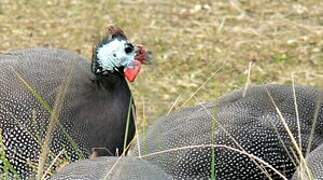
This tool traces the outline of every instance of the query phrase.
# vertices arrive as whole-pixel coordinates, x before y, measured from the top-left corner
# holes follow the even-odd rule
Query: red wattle
[[[133,82],[136,78],[140,71],[141,67],[141,62],[137,60],[134,61],[134,66],[128,67],[124,69],[124,74],[127,79],[129,82]]]

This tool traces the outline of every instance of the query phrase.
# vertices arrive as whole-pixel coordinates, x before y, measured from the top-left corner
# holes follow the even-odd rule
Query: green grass
[[[2,131],[0,131],[0,160],[2,161],[3,165],[3,172],[4,173],[0,174],[0,179],[1,179],[5,178],[3,179],[9,178],[9,173],[11,173],[15,176],[18,177],[18,175],[16,171],[12,165],[11,164],[9,160],[6,155],[6,147],[3,143]]]
[[[109,24],[115,24],[123,28],[131,40],[142,44],[154,53],[154,64],[150,66],[145,66],[137,81],[131,85],[138,112],[138,127],[145,127],[161,115],[166,114],[170,108],[174,111],[186,106],[190,106],[199,102],[212,100],[234,89],[243,87],[247,79],[249,61],[254,62],[250,77],[250,83],[264,83],[268,82],[285,83],[291,84],[291,74],[295,74],[295,80],[297,84],[305,84],[319,87],[323,87],[323,21],[322,17],[323,3],[319,0],[297,0],[275,1],[264,0],[238,1],[219,0],[215,1],[205,0],[137,0],[133,1],[127,0],[118,1],[111,0],[0,0],[0,52],[7,52],[12,49],[41,46],[45,46],[70,49],[77,52],[90,59],[93,46],[98,38],[104,34],[105,27]],[[219,69],[225,63],[224,67],[209,80],[210,75]]]

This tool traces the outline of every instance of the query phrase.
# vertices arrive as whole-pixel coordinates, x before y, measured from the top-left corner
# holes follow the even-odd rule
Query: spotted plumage
[[[52,180],[97,180],[101,179],[114,180],[172,180],[171,176],[167,175],[161,168],[146,161],[137,158],[131,157],[100,157],[100,158],[85,160],[78,161],[71,164],[64,168],[55,175],[49,179]]]
[[[88,157],[94,148],[101,148],[101,155],[114,155],[123,153],[124,142],[128,144],[134,135],[135,130],[134,125],[133,108],[128,107],[133,105],[131,98],[131,93],[123,73],[123,69],[127,68],[127,63],[123,64],[117,61],[121,59],[114,58],[116,65],[113,69],[105,69],[96,63],[99,59],[94,51],[92,66],[87,59],[66,50],[56,49],[33,48],[13,51],[7,54],[0,55],[0,126],[3,151],[0,163],[1,173],[6,170],[5,162],[10,162],[12,174],[16,173],[24,179],[34,176],[37,171],[41,150],[55,106],[60,93],[65,92],[60,100],[61,107],[57,112],[59,122],[55,123],[49,153],[44,171],[56,156],[60,154],[58,163]],[[104,46],[118,39],[119,43],[115,51],[126,50],[126,37],[122,34],[114,34],[103,39],[100,45]],[[134,54],[138,52],[133,49],[126,61],[139,61]],[[129,120],[128,137],[124,136],[129,112]],[[122,57],[126,57],[126,52]],[[119,42],[120,38],[124,40]]]
[[[89,79],[90,74],[86,60],[75,54],[63,50],[31,49],[16,51],[0,56],[0,100],[0,125],[3,143],[6,148],[6,157],[22,177],[28,177],[30,171],[34,171],[37,166],[39,152],[46,132],[50,110],[53,106],[58,88],[66,78],[68,76],[69,68],[78,66],[77,70],[73,72],[72,77],[76,79],[70,84],[71,90],[66,96],[64,104],[64,108],[60,114],[63,117],[61,123],[67,132],[76,142],[81,152],[88,152],[85,145],[82,141],[85,137],[82,132],[85,128],[85,124],[78,124],[80,127],[72,131],[71,127],[75,126],[77,121],[68,121],[68,119],[74,119],[73,114],[76,109],[71,111],[72,107],[66,103],[69,102],[76,103],[74,96],[78,96],[82,94],[72,94],[73,90],[81,85],[81,79]],[[67,137],[60,133],[54,132],[52,155],[58,154],[64,147],[73,160],[79,158],[73,149]],[[45,102],[40,102],[42,98]],[[92,84],[89,81],[88,85]]]
[[[290,179],[296,169],[297,161],[291,150],[295,149],[277,111],[270,98],[269,92],[298,143],[298,132],[292,87],[284,85],[263,85],[249,88],[243,97],[243,90],[236,91],[222,97],[214,103],[201,104],[195,107],[189,108],[162,118],[149,128],[147,135],[141,138],[141,155],[147,160],[162,167],[168,173],[172,175],[177,179],[214,178],[222,180],[231,179],[267,179],[269,175],[273,179],[282,179],[281,175]],[[297,86],[296,93],[300,122],[302,145],[303,154],[310,139],[310,133],[317,105],[323,93],[312,88]],[[314,149],[323,142],[322,132],[323,128],[323,105],[320,101],[317,120],[313,136],[312,149]],[[254,160],[247,155],[243,154],[245,152],[254,155],[274,167],[280,174],[276,172],[258,160]]]
[[[293,180],[302,180],[309,179],[322,180],[323,178],[323,144],[320,145],[307,155],[306,154],[306,159],[305,159],[307,164],[305,165],[300,165],[294,175],[292,179]],[[308,170],[307,172],[306,167],[308,167],[309,171]]]

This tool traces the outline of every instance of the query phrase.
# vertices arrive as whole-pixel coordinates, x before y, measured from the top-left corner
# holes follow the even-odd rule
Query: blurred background
[[[90,60],[92,48],[103,35],[108,24],[119,25],[133,42],[140,43],[153,52],[154,62],[153,66],[144,66],[143,71],[131,86],[133,91],[138,111],[139,126],[144,127],[160,116],[184,107],[212,100],[232,90],[244,87],[248,80],[252,84],[275,83],[292,83],[292,73],[297,84],[310,85],[323,88],[323,1],[318,0],[170,0],[0,0],[0,52],[4,53],[14,49],[42,46],[68,49],[76,52],[86,57]],[[250,78],[247,77],[250,70]]]

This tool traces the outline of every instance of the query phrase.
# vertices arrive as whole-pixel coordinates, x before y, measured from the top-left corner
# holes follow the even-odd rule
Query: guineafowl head
[[[130,42],[127,38],[124,32],[119,28],[115,26],[109,26],[107,29],[107,36],[100,41],[93,51],[92,64],[92,71],[95,75],[102,76],[108,76],[112,74],[119,74],[126,77],[128,81],[133,82],[136,78],[139,73],[141,68],[141,64],[146,64],[149,60],[147,51],[140,45],[135,45]]]

